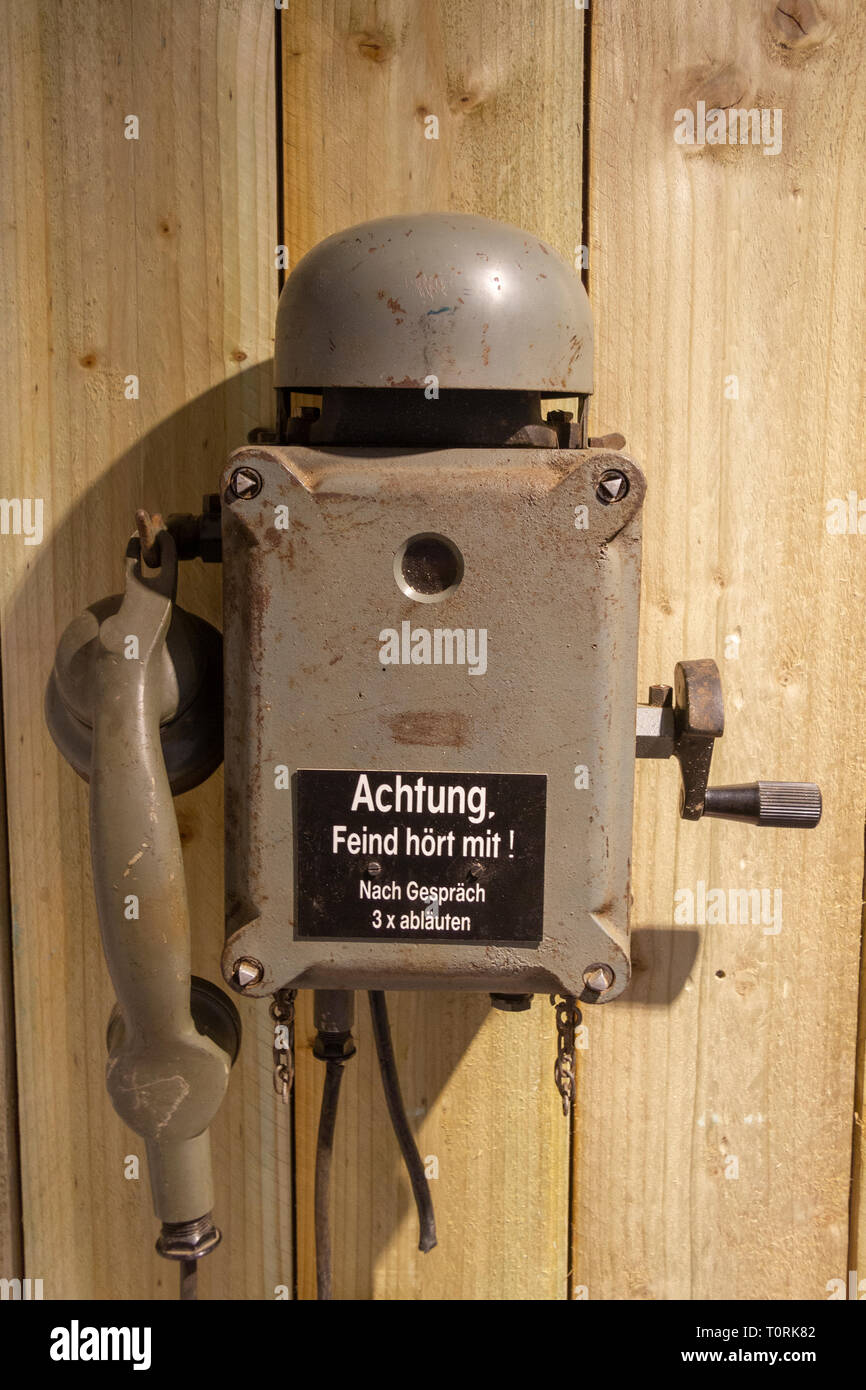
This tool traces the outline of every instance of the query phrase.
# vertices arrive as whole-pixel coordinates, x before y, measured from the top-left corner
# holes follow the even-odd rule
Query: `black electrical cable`
[[[410,1180],[419,1218],[419,1249],[425,1254],[437,1244],[433,1204],[422,1161],[409,1125],[402,1098],[392,1043],[384,991],[368,991],[375,1041],[385,1097],[392,1124]]]
[[[317,1293],[317,1300],[330,1300],[332,1296],[331,1250],[329,1220],[329,1192],[330,1174],[336,1118],[344,1060],[327,1060],[317,1140],[314,1196]]]
[[[180,1301],[197,1301],[197,1277],[198,1259],[185,1259],[180,1261]]]

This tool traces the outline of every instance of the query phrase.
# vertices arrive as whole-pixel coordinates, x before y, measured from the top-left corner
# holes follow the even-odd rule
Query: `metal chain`
[[[575,1058],[575,1039],[576,1031],[583,1019],[575,997],[570,995],[559,996],[552,994],[549,999],[555,1010],[557,1034],[557,1054],[554,1070],[555,1083],[562,1100],[563,1114],[568,1117],[575,1099],[576,1087]]]
[[[294,1080],[294,1033],[296,989],[283,988],[275,992],[269,1011],[274,1024],[274,1087],[284,1104],[289,1102]],[[277,1028],[285,1026],[287,1047],[277,1047]]]

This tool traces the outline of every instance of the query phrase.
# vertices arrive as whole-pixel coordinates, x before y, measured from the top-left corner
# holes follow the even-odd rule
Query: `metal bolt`
[[[185,1222],[163,1223],[160,1235],[156,1243],[156,1251],[165,1258],[176,1260],[195,1260],[210,1252],[221,1242],[221,1232],[214,1224],[211,1213],[209,1212],[201,1217]]]
[[[468,876],[474,879],[480,878],[483,872],[483,866],[480,861],[474,861],[469,865]]]
[[[613,970],[607,964],[593,964],[583,973],[583,979],[587,988],[595,993],[602,993],[608,990],[613,984],[615,977]]]
[[[264,970],[261,963],[251,958],[241,958],[234,963],[233,970],[233,978],[239,988],[244,989],[259,982],[263,978]]]
[[[572,446],[572,428],[573,412],[562,410],[550,410],[546,417],[547,424],[553,427],[556,431],[559,448],[568,448]]]
[[[649,705],[654,708],[663,708],[672,704],[673,696],[673,692],[670,686],[659,684],[649,686]]]
[[[260,474],[250,467],[240,467],[234,471],[231,477],[229,487],[234,496],[242,500],[248,500],[256,496],[262,488],[262,479]]]
[[[381,864],[377,861],[374,860],[367,864],[367,873],[372,876],[378,876],[381,872]]]
[[[597,485],[596,494],[598,500],[605,506],[623,500],[629,491],[629,484],[627,476],[619,470],[613,469],[603,473]]]

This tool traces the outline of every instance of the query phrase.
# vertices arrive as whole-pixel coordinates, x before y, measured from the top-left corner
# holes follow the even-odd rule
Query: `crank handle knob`
[[[703,815],[762,826],[809,829],[818,825],[822,812],[822,798],[820,789],[815,783],[797,782],[761,782],[756,783],[706,788]]]

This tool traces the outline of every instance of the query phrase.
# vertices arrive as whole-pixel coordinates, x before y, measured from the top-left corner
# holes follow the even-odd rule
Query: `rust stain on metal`
[[[390,729],[394,740],[397,744],[434,747],[462,747],[467,743],[470,731],[470,721],[465,715],[457,711],[442,712],[424,711],[400,713],[384,721]]]
[[[292,570],[295,564],[294,545],[291,539],[287,538],[285,531],[278,529],[274,526],[270,526],[263,532],[263,540],[266,546],[279,550],[287,569]]]
[[[570,341],[571,349],[568,365],[569,370],[572,368],[575,362],[580,356],[583,350],[584,343],[583,339],[579,338],[576,335],[571,337]]]

